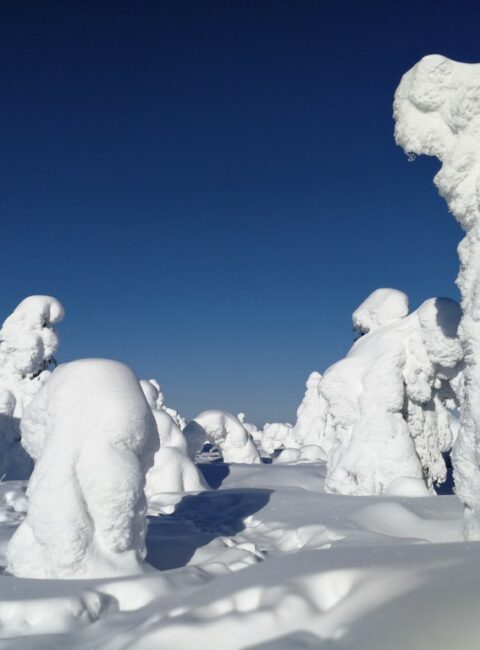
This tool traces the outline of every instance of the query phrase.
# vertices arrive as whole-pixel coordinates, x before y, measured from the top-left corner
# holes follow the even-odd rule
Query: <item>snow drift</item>
[[[154,418],[133,372],[122,363],[99,359],[84,359],[59,366],[26,410],[21,424],[23,444],[36,463],[27,491],[29,506],[27,516],[12,538],[7,551],[8,571],[17,576],[38,578],[95,577],[130,574],[142,571],[142,560],[145,554],[146,504],[144,493],[145,474],[152,463],[158,442]]]
[[[480,64],[465,64],[452,61],[440,55],[431,55],[424,58],[403,76],[394,97],[395,141],[409,154],[424,154],[437,157],[443,164],[433,181],[466,235],[459,246],[460,270],[457,281],[462,297],[463,316],[459,331],[465,352],[465,394],[462,406],[460,431],[455,446],[453,456],[456,491],[465,504],[466,533],[469,538],[480,539],[480,469],[478,460],[480,453]]]

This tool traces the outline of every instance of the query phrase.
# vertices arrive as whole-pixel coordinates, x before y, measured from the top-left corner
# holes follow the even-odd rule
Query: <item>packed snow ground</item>
[[[462,541],[462,505],[455,496],[400,497],[391,495],[361,497],[326,494],[324,463],[232,465],[215,463],[199,465],[212,489],[195,494],[184,494],[173,515],[157,514],[157,504],[151,503],[146,552],[152,573],[116,579],[76,580],[36,580],[0,575],[0,647],[25,650],[96,648],[108,650],[141,649],[274,649],[313,648],[361,650],[478,649],[479,621],[480,546]],[[10,538],[25,514],[24,482],[0,483],[0,552],[5,566],[5,551]],[[51,494],[52,511],[59,495]]]

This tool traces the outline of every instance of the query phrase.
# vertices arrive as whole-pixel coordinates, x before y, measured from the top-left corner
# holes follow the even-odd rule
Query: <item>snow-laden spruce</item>
[[[252,437],[237,417],[227,412],[218,410],[210,410],[201,413],[188,423],[184,431],[189,445],[190,453],[194,455],[200,452],[204,444],[208,442],[218,447],[225,463],[261,463],[261,458]]]
[[[262,451],[267,455],[273,455],[280,450],[299,447],[293,435],[293,428],[290,423],[274,422],[266,422],[263,428],[260,442]]]
[[[155,405],[151,407],[157,410],[163,410],[172,418],[178,427],[182,430],[185,428],[186,424],[185,418],[179,414],[177,410],[169,407],[165,404],[165,398],[159,383],[154,378],[149,380],[141,380],[142,389],[146,395],[147,401],[151,402]]]
[[[0,331],[0,477],[7,480],[28,478],[32,470],[32,462],[20,444],[20,419],[27,404],[31,401],[50,375],[50,367],[54,362],[54,358],[59,342],[55,324],[63,319],[64,309],[57,299],[47,296],[30,296],[22,301],[4,323]]]
[[[155,453],[153,465],[147,473],[145,491],[149,499],[161,496],[164,500],[166,495],[171,494],[175,495],[162,510],[166,513],[172,512],[176,503],[180,500],[179,494],[186,492],[197,492],[208,488],[201,473],[188,454],[188,447],[186,438],[177,423],[164,406],[164,400],[157,382],[153,380],[141,380],[140,385],[153,414],[155,420],[159,442],[159,450]]]
[[[5,481],[16,480],[25,480],[29,478],[33,468],[33,461],[25,451],[21,445],[20,418],[14,416],[16,401],[14,396],[8,389],[0,389],[0,479]]]
[[[152,463],[158,442],[155,420],[134,373],[123,363],[100,359],[84,359],[59,366],[26,409],[21,424],[23,445],[36,462],[27,492],[29,503],[27,516],[10,541],[7,552],[8,571],[19,577],[43,578],[94,577],[132,574],[144,570],[146,522],[145,475]]]
[[[262,431],[254,424],[246,421],[246,414],[242,412],[237,414],[238,421],[239,420],[247,431],[252,437],[254,441],[257,446],[261,443]]]
[[[462,408],[460,430],[453,454],[456,492],[465,504],[465,519],[466,535],[472,539],[480,539],[480,276],[480,64],[465,64],[452,61],[440,55],[432,55],[424,58],[403,76],[395,95],[394,110],[396,142],[409,154],[424,154],[437,157],[443,164],[433,181],[466,234],[459,246],[460,270],[457,281],[462,297],[463,316],[459,331],[465,352],[465,393]]]
[[[463,351],[456,332],[462,314],[457,302],[444,298],[427,299],[413,314],[400,316],[403,310],[389,310],[389,317],[375,312],[384,310],[385,304],[395,304],[395,301],[378,300],[379,295],[387,296],[390,290],[383,289],[380,295],[376,290],[354,313],[354,323],[363,334],[355,343],[346,357],[328,368],[319,382],[318,389],[326,404],[326,411],[316,421],[318,439],[316,443],[326,450],[328,457],[326,486],[328,490],[345,494],[382,494],[392,482],[405,477],[424,479],[428,487],[446,480],[446,468],[442,453],[451,448],[453,439],[448,408],[456,405],[455,384],[462,367]],[[393,296],[401,297],[401,292],[391,290]],[[397,304],[407,304],[403,298]]]
[[[321,445],[324,451],[328,451],[328,438],[324,433],[326,428],[327,408],[327,403],[320,390],[322,375],[318,372],[314,371],[309,376],[306,383],[306,391],[303,399],[297,410],[297,419],[292,434],[297,446],[300,447],[311,445]]]
[[[15,401],[14,415],[20,418],[25,407],[36,394],[50,374],[49,368],[54,361],[54,356],[58,348],[59,340],[55,325],[64,319],[64,309],[58,300],[49,296],[36,295],[25,298],[5,320],[0,331],[0,387],[11,392]]]

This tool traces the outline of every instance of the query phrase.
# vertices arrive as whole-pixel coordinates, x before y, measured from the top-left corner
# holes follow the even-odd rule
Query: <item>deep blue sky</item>
[[[293,419],[309,371],[323,369],[345,354],[351,343],[351,312],[369,292],[382,285],[406,290],[414,307],[431,295],[456,296],[457,246],[461,233],[430,182],[439,163],[427,159],[410,164],[393,142],[392,97],[401,75],[425,54],[440,53],[466,62],[480,62],[480,4],[464,1],[218,0],[167,1],[5,0],[0,2],[0,194],[1,234],[0,315],[4,318],[23,297],[36,292],[54,295],[64,303],[68,315],[61,327],[60,362],[89,355],[124,359],[142,376],[159,378],[170,404],[189,416],[208,407],[246,412],[253,421]]]

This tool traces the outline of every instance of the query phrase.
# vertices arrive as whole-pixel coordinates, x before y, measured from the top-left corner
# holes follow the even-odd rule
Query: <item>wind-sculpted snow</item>
[[[196,492],[206,489],[207,486],[200,471],[188,455],[188,446],[185,436],[175,421],[164,408],[163,397],[157,382],[141,380],[140,385],[154,417],[159,441],[159,450],[155,453],[153,465],[147,472],[145,491],[149,500],[153,499],[167,501],[163,506],[162,511],[169,513],[173,511],[175,505],[181,498],[182,493],[189,492]]]
[[[346,357],[329,368],[314,389],[313,382],[302,405],[312,404],[308,442],[324,449],[328,457],[327,489],[344,494],[382,494],[393,481],[407,477],[425,480],[428,487],[446,480],[446,468],[442,453],[451,449],[453,439],[447,406],[456,406],[456,398],[452,385],[461,369],[463,351],[456,332],[462,311],[455,301],[443,298],[429,299],[411,315],[400,317],[400,310],[389,310],[390,317],[378,316],[375,309],[383,310],[386,302],[378,296],[405,296],[400,292],[382,290],[381,294],[374,292],[354,313],[354,320],[361,321],[363,331],[369,331],[356,341]],[[304,417],[302,407],[299,411],[300,426]],[[369,313],[368,319],[359,318],[359,314]],[[396,304],[407,304],[406,297]]]
[[[460,270],[457,281],[462,297],[463,316],[459,331],[465,352],[465,393],[462,406],[460,431],[455,446],[453,456],[456,490],[466,505],[465,516],[467,537],[480,539],[480,468],[478,459],[480,452],[480,64],[457,63],[439,55],[432,55],[424,58],[403,76],[395,95],[394,108],[396,142],[409,154],[423,154],[435,156],[443,163],[433,181],[466,235],[459,246]]]
[[[251,436],[237,417],[224,411],[216,410],[210,410],[201,413],[190,422],[185,429],[185,434],[191,451],[198,453],[205,442],[209,442],[218,447],[222,454],[225,463],[261,463],[261,457]]]
[[[144,493],[145,476],[159,443],[154,418],[141,390],[138,380],[128,367],[118,362],[98,359],[86,359],[59,366],[26,410],[21,424],[23,444],[36,463],[27,491],[29,501],[28,514],[10,542],[7,554],[8,570],[16,576],[41,578],[94,577],[135,573],[143,570],[142,560],[145,554],[146,504]],[[52,499],[55,494],[57,498],[56,508],[52,508]]]

